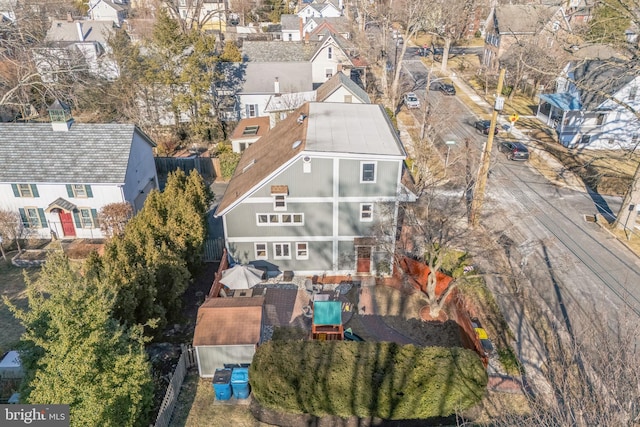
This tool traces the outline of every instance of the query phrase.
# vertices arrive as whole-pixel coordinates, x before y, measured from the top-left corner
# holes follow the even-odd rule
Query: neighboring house
[[[565,9],[568,20],[573,24],[571,25],[586,23],[592,19],[592,15],[595,4],[595,0],[567,0],[565,4]]]
[[[482,65],[494,70],[498,70],[501,57],[515,44],[534,44],[544,49],[551,56],[556,49],[562,49],[558,40],[563,38],[565,33],[570,31],[570,27],[562,7],[536,4],[516,5],[498,5],[491,10],[487,24]]]
[[[338,3],[340,4],[336,5],[332,2],[328,1],[324,3],[318,3],[314,2],[309,4],[304,5],[297,13],[298,17],[302,18],[304,23],[311,18],[320,18],[337,17],[342,16],[342,11],[343,7],[342,0]]]
[[[361,87],[343,73],[338,73],[317,89],[317,96],[316,100],[319,102],[333,102],[356,103],[371,103],[369,96]]]
[[[128,9],[126,4],[121,0],[90,0],[88,14],[91,20],[100,21],[106,21],[111,20],[116,26],[120,27],[128,15]]]
[[[283,43],[275,41],[246,41],[243,45],[243,60],[250,63],[283,62],[281,63],[307,61],[311,63],[314,88],[316,88],[329,79],[338,72],[342,72],[351,77],[353,72],[362,74],[367,67],[356,55],[356,49],[352,44],[338,35],[330,34],[321,41],[317,42],[293,43]]]
[[[600,149],[635,149],[640,143],[640,120],[635,112],[640,111],[640,75],[632,72],[633,68],[623,61],[607,60],[588,60],[577,63],[572,63],[565,67],[563,74],[556,82],[556,92],[552,94],[541,94],[537,115],[546,124],[555,128],[561,143],[565,146],[571,148]]]
[[[269,118],[265,117],[260,117],[256,118],[250,118],[241,120],[234,130],[230,138],[232,145],[233,152],[241,153],[249,147],[253,143],[268,132],[270,128]]]
[[[106,204],[124,202],[130,203],[136,211],[142,208],[144,201],[151,190],[158,188],[158,183],[153,153],[154,142],[133,124],[77,124],[73,122],[64,107],[56,102],[50,109],[52,123],[0,123],[0,208],[19,213],[31,236],[50,239],[53,234],[59,238],[103,238],[97,219],[98,212]]]
[[[221,369],[226,364],[247,364],[251,363],[257,347],[260,342],[263,317],[264,296],[250,296],[239,298],[208,298],[198,309],[193,343],[196,353],[199,375],[203,378],[210,378],[214,376],[216,369]]]
[[[314,18],[307,20],[303,27],[303,38],[308,32],[310,41],[321,41],[328,34],[338,34],[346,40],[350,40],[351,36],[351,23],[346,17],[327,18]]]
[[[227,24],[226,20],[228,8],[228,4],[227,0],[177,0],[177,11],[179,18],[190,23],[190,27],[197,27],[207,31],[214,31],[224,33],[226,29]],[[171,13],[175,14],[175,10],[170,8]]]
[[[114,21],[96,21],[88,20],[71,22],[59,20],[53,22],[45,38],[47,47],[34,50],[34,56],[38,69],[44,80],[50,82],[56,80],[55,71],[62,69],[72,69],[78,72],[88,72],[94,75],[110,80],[118,78],[119,70],[115,63],[108,55],[110,49],[107,41],[114,28]]]
[[[282,41],[299,41],[303,40],[303,19],[296,15],[290,14],[282,14],[281,17],[281,23],[280,21],[282,37],[281,38]]]
[[[222,217],[227,251],[240,264],[258,260],[282,271],[290,270],[302,275],[324,274],[370,274],[392,265],[391,258],[399,225],[399,204],[404,201],[415,201],[415,196],[407,189],[404,163],[406,152],[383,107],[372,104],[323,103],[312,102],[304,105],[279,123],[257,142],[245,151],[215,213],[216,217]]]
[[[276,95],[272,95],[269,100],[265,110],[269,115],[271,129],[277,123],[285,118],[292,112],[307,102],[315,101],[322,102],[366,103],[370,103],[370,99],[365,91],[352,80],[343,73],[337,73],[330,79],[319,87],[316,91]]]
[[[219,63],[220,69],[225,78],[218,82],[215,89],[218,98],[227,98],[219,100],[224,107],[218,109],[222,120],[233,121],[247,118],[268,116],[266,109],[270,97],[274,95],[309,91],[313,89],[311,68],[312,64],[308,62],[263,63],[250,62],[246,63]],[[277,42],[266,42],[284,45],[288,43]]]

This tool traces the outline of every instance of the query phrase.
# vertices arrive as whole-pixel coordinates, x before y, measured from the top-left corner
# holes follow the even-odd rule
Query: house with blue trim
[[[585,60],[568,64],[556,82],[555,93],[541,94],[536,116],[547,125],[554,128],[561,143],[568,148],[603,149],[635,149],[640,142],[640,119],[637,112],[640,111],[640,74],[628,62],[614,59],[606,60]]]
[[[51,123],[0,123],[0,209],[18,213],[29,236],[44,239],[55,237],[63,239],[88,238],[103,238],[97,218],[100,210],[106,204],[129,202],[135,211],[141,209],[150,191],[159,188],[153,152],[156,144],[143,132],[133,124],[86,124],[74,123],[64,105],[56,101],[50,108]]]

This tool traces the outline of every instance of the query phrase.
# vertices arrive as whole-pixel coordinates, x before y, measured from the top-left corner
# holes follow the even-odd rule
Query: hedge
[[[250,381],[254,397],[262,406],[283,412],[312,414],[316,416],[335,415],[339,416],[376,417],[387,419],[417,419],[448,416],[472,406],[482,398],[487,382],[487,374],[479,358],[474,352],[460,348],[402,346],[392,343],[331,341],[297,341],[275,342],[271,341],[258,348],[250,369]]]

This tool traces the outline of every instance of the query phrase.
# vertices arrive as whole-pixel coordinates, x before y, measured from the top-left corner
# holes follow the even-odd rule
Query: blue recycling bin
[[[231,383],[233,391],[234,396],[238,399],[245,399],[249,397],[250,390],[249,389],[249,377],[248,368],[244,367],[234,368],[231,377]]]
[[[217,400],[229,400],[232,395],[232,390],[230,382],[232,374],[232,369],[217,369],[215,372],[213,382],[212,384],[215,392],[215,396]]]

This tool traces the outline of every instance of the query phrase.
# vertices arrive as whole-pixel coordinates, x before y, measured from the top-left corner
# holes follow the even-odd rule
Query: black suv
[[[456,92],[455,87],[451,84],[444,83],[440,82],[434,82],[430,84],[430,90],[440,91],[444,93],[446,95],[450,95],[452,96],[456,94]]]
[[[528,150],[526,146],[519,142],[505,141],[507,142],[502,142],[499,146],[499,151],[506,153],[508,160],[525,160],[529,159],[529,154]]]
[[[480,121],[476,121],[474,125],[476,129],[482,132],[483,134],[488,135],[489,133],[490,125],[490,121],[488,120],[478,120]],[[494,129],[494,135],[497,135],[499,131],[497,125]]]

